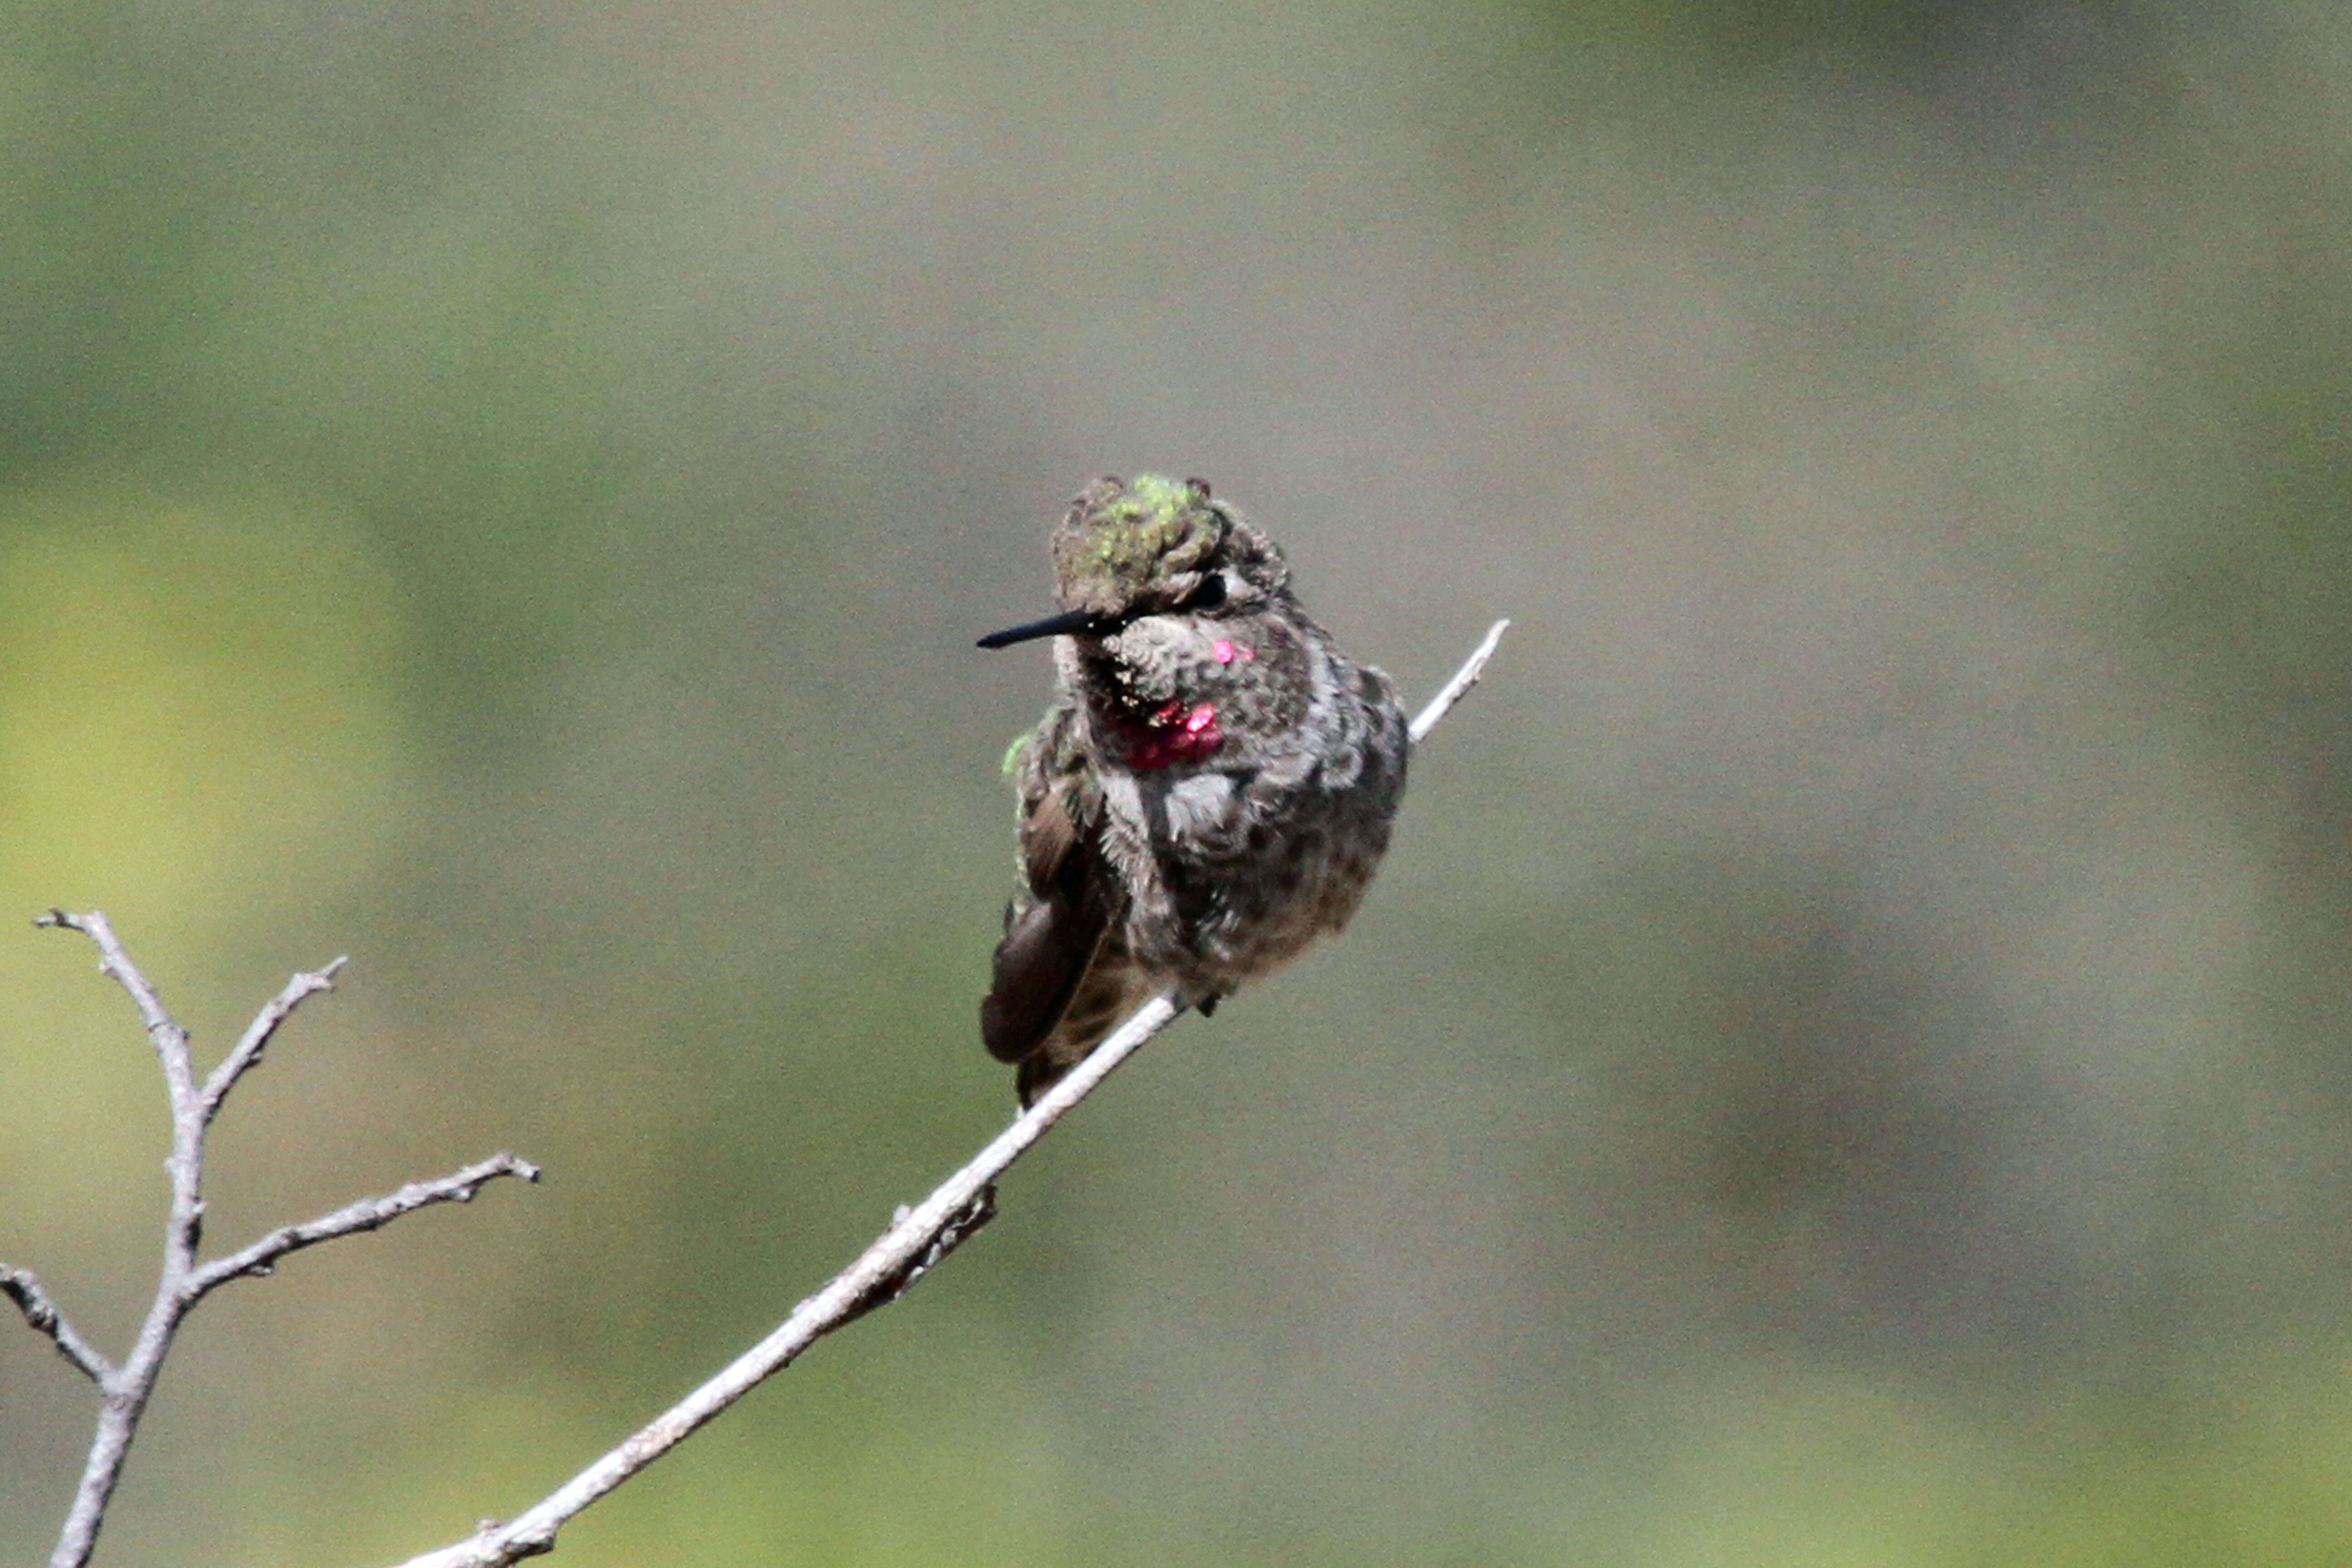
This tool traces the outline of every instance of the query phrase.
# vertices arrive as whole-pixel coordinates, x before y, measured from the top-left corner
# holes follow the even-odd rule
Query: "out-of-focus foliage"
[[[212,1049],[295,967],[355,955],[240,1093],[218,1139],[212,1235],[220,1241],[511,1145],[553,1179],[293,1263],[206,1306],[147,1425],[101,1551],[114,1563],[275,1565],[390,1561],[520,1507],[754,1337],[1010,1112],[973,1022],[1012,848],[997,755],[1044,700],[1045,658],[969,643],[1045,607],[1045,523],[1091,473],[1200,472],[1287,545],[1308,603],[1350,647],[1425,692],[1498,613],[1518,623],[1489,681],[1426,748],[1383,879],[1347,939],[1157,1046],[1009,1183],[999,1224],[902,1304],[843,1335],[565,1536],[579,1564],[2323,1564],[2352,1556],[2352,22],[2324,6],[2081,4],[592,6],[19,4],[0,21],[0,908],[103,907]],[[135,1022],[71,938],[0,929],[0,1255],[39,1269],[100,1342],[120,1346],[149,1288],[163,1118]],[[32,1335],[0,1325],[0,1558],[43,1551],[87,1440],[87,1392]]]

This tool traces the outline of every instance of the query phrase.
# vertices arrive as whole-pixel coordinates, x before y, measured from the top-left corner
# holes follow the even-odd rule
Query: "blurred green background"
[[[565,1534],[561,1561],[590,1564],[2327,1564],[2352,1547],[2352,13],[2292,0],[1618,4],[587,5],[75,1],[7,6],[0,45],[0,1257],[37,1268],[100,1342],[119,1350],[151,1286],[165,1136],[152,1056],[82,942],[23,921],[51,904],[107,910],[209,1053],[295,968],[354,955],[233,1102],[214,1145],[217,1244],[511,1145],[551,1173],[233,1287],[196,1317],[142,1435],[100,1554],[121,1565],[381,1563],[514,1512],[753,1339],[1010,1114],[973,1019],[1012,860],[999,752],[1045,700],[1044,653],[977,654],[973,636],[1046,609],[1045,525],[1095,472],[1202,473],[1288,547],[1307,603],[1349,647],[1427,693],[1497,614],[1518,622],[1486,684],[1425,748],[1383,879],[1347,939],[1157,1045],[1013,1177],[998,1224],[900,1305],[835,1340]],[[88,1438],[89,1391],[30,1332],[0,1324],[0,1560],[44,1553]]]

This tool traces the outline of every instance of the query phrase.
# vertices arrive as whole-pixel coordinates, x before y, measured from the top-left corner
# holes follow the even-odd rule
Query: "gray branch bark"
[[[468,1201],[488,1182],[508,1174],[535,1182],[537,1167],[503,1152],[437,1181],[411,1184],[386,1196],[364,1200],[305,1223],[279,1227],[247,1247],[208,1263],[198,1263],[205,1208],[202,1194],[206,1136],[230,1090],[259,1060],[272,1036],[306,997],[331,988],[341,957],[317,973],[299,973],[264,1007],[209,1077],[198,1082],[185,1030],[173,1020],[152,985],[131,960],[103,915],[52,910],[36,924],[81,931],[99,948],[101,972],[118,983],[136,1006],[163,1069],[171,1110],[173,1147],[165,1166],[172,1192],[157,1289],[129,1356],[117,1367],[73,1330],[38,1280],[30,1272],[0,1263],[0,1292],[15,1301],[27,1322],[98,1385],[101,1397],[99,1419],[83,1472],[50,1563],[52,1568],[85,1568],[134,1436],[181,1322],[209,1292],[234,1278],[268,1273],[281,1257],[310,1245],[373,1229],[431,1204]]]
[[[969,1163],[913,1209],[903,1208],[881,1237],[822,1289],[799,1304],[780,1326],[723,1370],[513,1521],[489,1522],[463,1542],[407,1560],[400,1568],[499,1568],[553,1550],[559,1530],[586,1507],[641,1470],[804,1352],[814,1341],[898,1295],[988,1218],[994,1183],[1016,1160],[1182,1009],[1171,991],[1149,1001]],[[1418,744],[1477,681],[1510,622],[1497,621],[1462,667],[1411,722],[1411,736]]]

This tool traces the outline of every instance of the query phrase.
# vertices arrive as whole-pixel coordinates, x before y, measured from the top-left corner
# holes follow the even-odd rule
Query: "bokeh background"
[[[1307,602],[1349,647],[1426,694],[1498,614],[1518,622],[1487,682],[1426,746],[1383,879],[1347,939],[1152,1047],[1013,1177],[998,1224],[901,1304],[834,1341],[564,1535],[562,1562],[590,1564],[2321,1564],[2352,1555],[2352,12],[2297,0],[1960,0],[719,5],[70,0],[0,16],[0,1256],[39,1270],[90,1334],[119,1350],[151,1286],[165,1135],[152,1057],[83,943],[23,920],[51,904],[106,909],[209,1051],[294,969],[354,955],[234,1101],[215,1142],[217,1242],[513,1146],[551,1174],[321,1252],[215,1299],[184,1336],[100,1548],[109,1563],[301,1565],[391,1562],[519,1509],[753,1339],[1009,1115],[973,1018],[1012,861],[1000,751],[1044,701],[1045,652],[977,653],[973,636],[1046,609],[1045,526],[1095,472],[1202,473],[1287,546]],[[0,1559],[44,1553],[88,1437],[89,1391],[28,1331],[0,1324]]]

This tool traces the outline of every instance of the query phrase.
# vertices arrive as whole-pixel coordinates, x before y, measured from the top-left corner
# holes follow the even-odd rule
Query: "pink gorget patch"
[[[1121,726],[1129,742],[1128,765],[1139,771],[1150,771],[1207,758],[1222,745],[1223,739],[1213,704],[1204,701],[1188,709],[1179,700],[1172,699],[1152,713],[1141,726]]]

